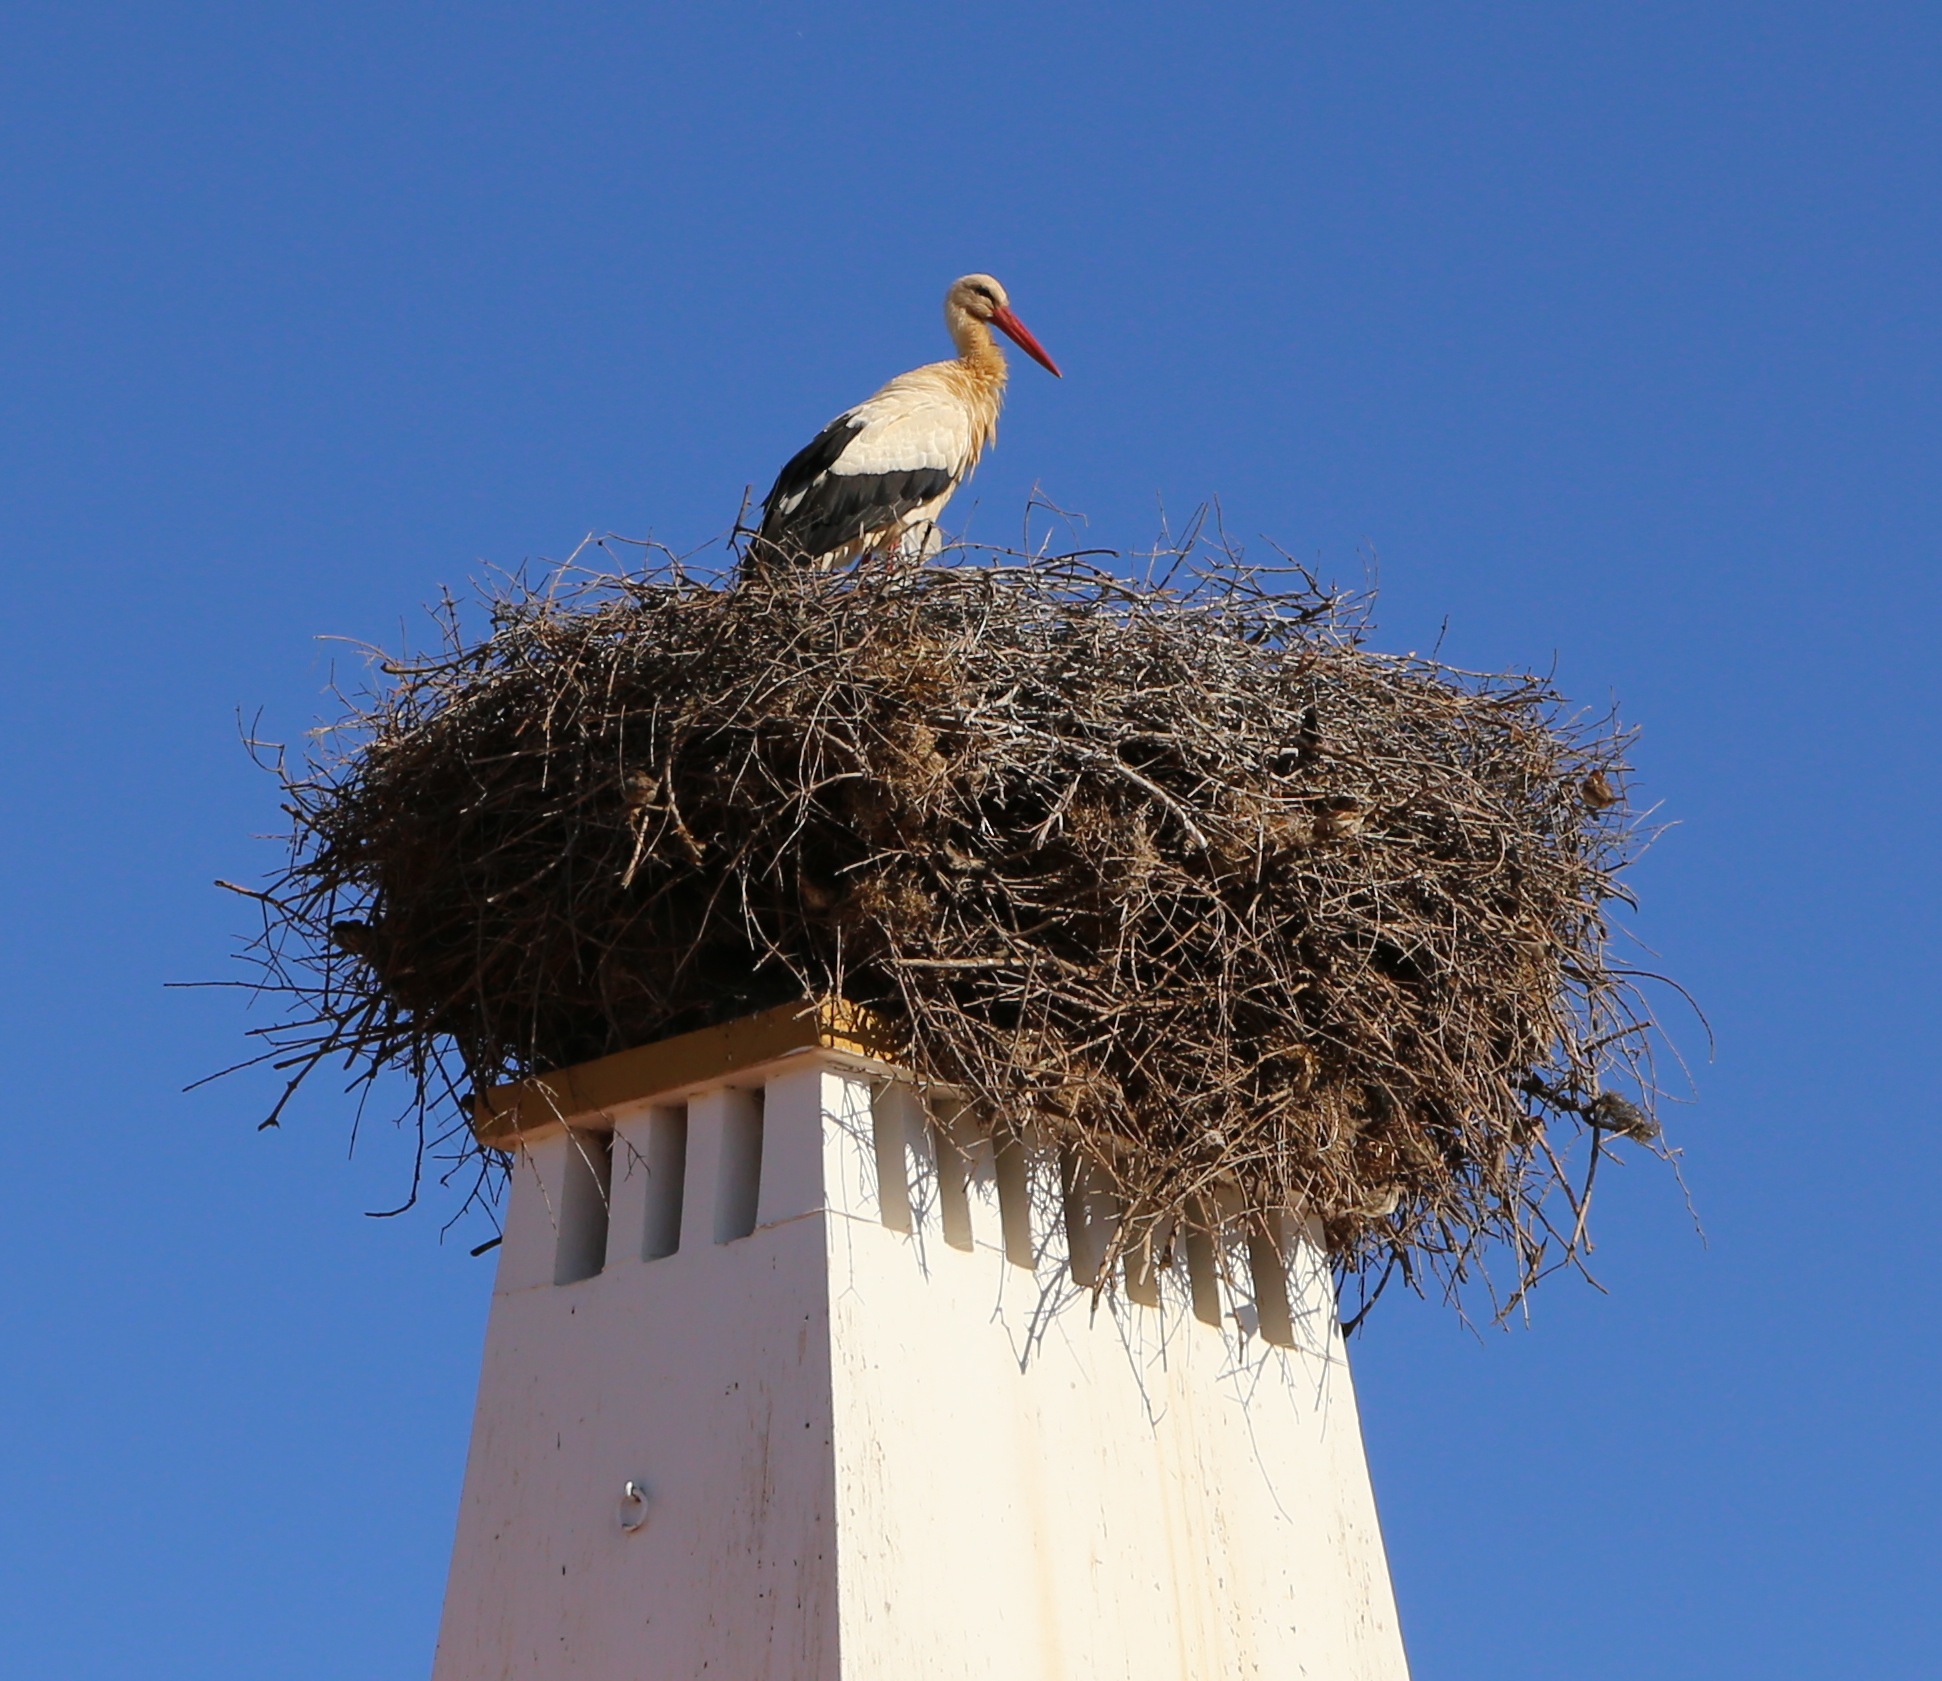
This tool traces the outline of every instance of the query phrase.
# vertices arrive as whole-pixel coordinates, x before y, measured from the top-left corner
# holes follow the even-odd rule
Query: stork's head
[[[952,285],[945,299],[945,315],[955,341],[960,335],[960,323],[966,320],[996,327],[1056,377],[1062,377],[1060,369],[1032,334],[1010,309],[1007,292],[995,278],[987,274],[974,273],[961,278]]]

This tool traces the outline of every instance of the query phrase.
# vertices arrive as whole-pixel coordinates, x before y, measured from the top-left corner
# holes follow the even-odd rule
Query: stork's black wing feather
[[[768,557],[796,560],[815,559],[892,522],[951,488],[955,477],[942,468],[924,467],[881,473],[841,473],[835,466],[864,424],[847,413],[834,420],[784,466],[763,504],[764,518],[757,543]]]
[[[951,487],[953,476],[942,469],[926,467],[878,474],[825,474],[813,483],[798,506],[784,521],[765,520],[762,537],[792,558],[816,559],[865,535],[885,528]]]
[[[764,514],[763,536],[773,538],[772,526],[787,523],[817,479],[831,469],[864,424],[847,411],[833,420],[785,464],[762,505]]]

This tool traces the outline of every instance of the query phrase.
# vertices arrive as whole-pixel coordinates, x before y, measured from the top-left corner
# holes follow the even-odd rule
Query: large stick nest
[[[283,766],[294,852],[269,894],[258,958],[295,1007],[267,1034],[294,1086],[325,1058],[347,1059],[357,1080],[405,1069],[422,1123],[463,1141],[469,1087],[583,1060],[804,996],[840,996],[892,1017],[920,1076],[966,1090],[994,1125],[1051,1128],[1108,1175],[1139,1234],[1213,1220],[1215,1207],[1296,1207],[1321,1217],[1337,1266],[1369,1283],[1397,1268],[1461,1279],[1484,1249],[1508,1245],[1517,1292],[1583,1247],[1588,1178],[1613,1136],[1656,1137],[1646,1065],[1650,1020],[1608,949],[1608,911],[1639,833],[1623,802],[1625,738],[1611,719],[1574,720],[1542,679],[1477,676],[1363,647],[1359,609],[1297,574],[1256,572],[1227,557],[1141,585],[1081,563],[954,550],[938,564],[710,585],[674,566],[497,591],[484,637],[469,641],[449,609],[440,652],[382,665],[384,680],[304,763]]]

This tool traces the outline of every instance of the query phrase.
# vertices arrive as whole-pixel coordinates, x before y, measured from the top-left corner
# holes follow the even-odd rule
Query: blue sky
[[[1606,1182],[1597,1290],[1555,1281],[1525,1331],[1472,1335],[1439,1310],[1386,1302],[1356,1346],[1369,1447],[1417,1681],[1932,1674],[1938,1622],[1935,962],[1938,321],[1942,12],[1915,4],[1087,5],[114,5],[17,3],[0,18],[0,546],[8,614],[0,883],[9,1136],[0,1317],[0,1612],[9,1674],[86,1678],[423,1676],[436,1624],[491,1270],[432,1211],[384,1223],[409,1157],[381,1128],[346,1159],[347,1110],[322,1088],[263,1135],[264,1081],[179,1090],[233,1055],[246,1019],[234,997],[162,986],[223,972],[240,905],[207,884],[265,869],[279,814],[237,744],[237,709],[296,739],[356,656],[326,636],[396,642],[442,584],[567,551],[589,530],[700,542],[831,413],[944,346],[937,301],[958,272],[994,270],[1068,377],[1019,366],[1001,444],[952,518],[1002,539],[1035,481],[1108,543],[1136,544],[1202,499],[1346,579],[1379,556],[1381,642],[1479,666],[1554,665],[1566,690],[1642,725],[1641,789],[1678,823],[1637,872],[1641,936],[1707,1005],[1720,1052],[1685,1024],[1700,1100],[1669,1117],[1706,1238],[1669,1175],[1641,1162]]]

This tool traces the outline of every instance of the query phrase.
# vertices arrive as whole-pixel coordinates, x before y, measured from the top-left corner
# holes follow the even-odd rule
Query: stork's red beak
[[[999,306],[990,318],[992,324],[1000,329],[1024,351],[1056,377],[1062,377],[1061,371],[1034,336],[1008,307]]]

